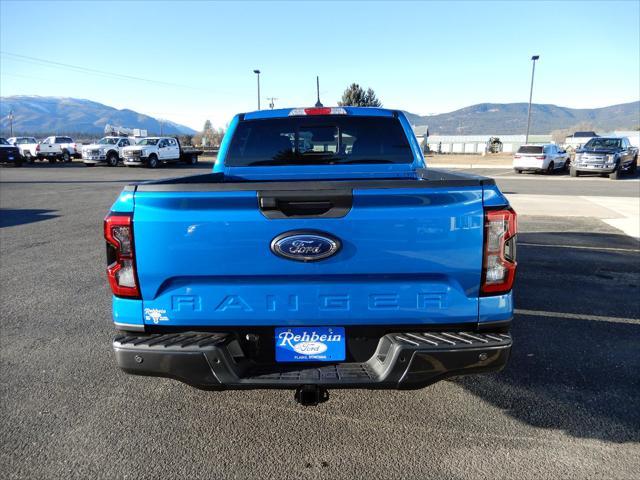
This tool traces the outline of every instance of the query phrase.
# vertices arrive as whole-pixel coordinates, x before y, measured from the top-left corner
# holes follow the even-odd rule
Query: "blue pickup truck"
[[[450,376],[500,370],[508,360],[512,342],[509,332],[513,312],[512,289],[516,268],[516,215],[492,179],[426,168],[419,145],[403,112],[377,108],[323,107],[259,111],[237,115],[231,123],[211,173],[126,186],[104,220],[109,283],[113,294],[113,320],[118,331],[113,343],[117,364],[128,373],[173,378],[202,389],[288,388],[295,391],[295,399],[306,406],[327,400],[330,388],[418,389]]]

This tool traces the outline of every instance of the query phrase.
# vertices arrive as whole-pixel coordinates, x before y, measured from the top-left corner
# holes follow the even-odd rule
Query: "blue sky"
[[[542,55],[536,69],[534,102],[581,108],[598,107],[640,99],[640,9],[638,1],[612,2],[245,2],[166,1],[130,2],[38,2],[1,0],[0,9],[0,95],[24,94],[80,97],[172,120],[200,129],[207,118],[222,127],[235,112],[256,109],[256,79],[251,70],[260,68],[263,109],[268,103],[265,97],[277,97],[276,107],[309,105],[315,102],[315,76],[320,74],[322,102],[335,105],[348,84],[356,82],[374,89],[386,107],[403,109],[420,114],[440,113],[482,102],[528,102],[532,54]],[[155,81],[148,82],[70,69],[16,56],[20,55]]]

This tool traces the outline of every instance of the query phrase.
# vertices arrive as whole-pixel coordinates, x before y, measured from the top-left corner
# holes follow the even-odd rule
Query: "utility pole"
[[[10,110],[8,117],[9,122],[10,126],[10,137],[13,137],[13,121],[14,119],[13,110]]]
[[[315,105],[315,107],[323,107],[323,105],[320,101],[319,92],[319,76],[316,77],[317,83],[317,101]]]
[[[257,90],[258,106],[258,110],[262,109],[261,108],[260,105],[260,73],[261,73],[259,69],[254,69],[253,71],[257,76]]]
[[[274,109],[275,104],[274,101],[279,99],[276,97],[267,97],[267,100],[271,100],[270,101],[269,105],[270,109]]]
[[[532,74],[531,79],[530,94],[528,110],[526,136],[525,143],[529,144],[529,136],[531,119],[531,115],[532,95],[534,82],[535,66],[536,62],[540,57],[539,55],[535,55],[531,57],[532,63]]]

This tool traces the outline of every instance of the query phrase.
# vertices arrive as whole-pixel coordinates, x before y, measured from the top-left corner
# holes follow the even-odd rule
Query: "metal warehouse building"
[[[426,138],[426,142],[432,151],[444,153],[475,154],[482,154],[485,150],[487,143],[491,137],[498,137],[503,144],[503,152],[510,153],[515,152],[521,145],[525,144],[526,135],[511,135],[490,134],[486,135],[432,135]],[[552,135],[529,135],[529,143],[548,143],[552,142]],[[425,146],[425,137],[427,130],[426,126],[414,127],[414,131],[419,142],[423,149]]]

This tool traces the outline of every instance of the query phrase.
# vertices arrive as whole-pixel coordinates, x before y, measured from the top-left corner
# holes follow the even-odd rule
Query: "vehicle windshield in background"
[[[115,145],[118,141],[118,139],[116,138],[110,138],[106,137],[101,139],[98,141],[98,144],[113,145]]]
[[[413,155],[405,133],[398,119],[387,117],[363,117],[322,115],[322,116],[292,117],[243,121],[239,123],[233,136],[225,164],[231,166],[334,164],[379,163],[413,163]]]
[[[158,143],[159,139],[155,138],[146,138],[141,140],[136,144],[139,145],[155,145]]]
[[[614,138],[593,138],[586,143],[583,148],[593,150],[601,149],[605,149],[620,148],[621,146],[621,140]]]
[[[37,143],[35,139],[36,138],[18,138],[15,143],[18,144],[33,144]]]
[[[542,154],[543,152],[543,147],[541,146],[522,146],[518,149],[517,153],[524,154]]]
[[[9,144],[4,138],[0,138],[0,144],[3,145],[9,145]]]

